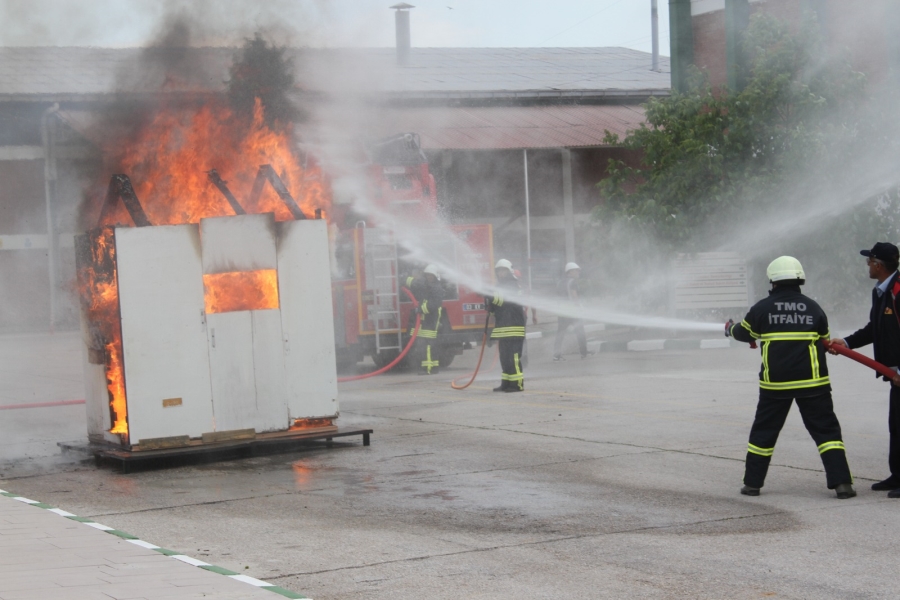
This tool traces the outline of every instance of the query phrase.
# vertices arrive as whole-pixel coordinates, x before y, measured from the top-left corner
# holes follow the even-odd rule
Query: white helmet
[[[772,261],[768,266],[766,272],[769,282],[773,283],[781,281],[798,280],[805,283],[805,274],[802,265],[796,258],[789,256],[781,256]]]
[[[579,265],[574,262],[570,262],[565,265],[565,267],[564,271],[567,273],[572,270],[579,270],[581,269]]]
[[[440,280],[440,274],[438,268],[432,264],[428,264],[423,271],[424,274],[429,274],[433,275],[436,279]]]
[[[497,269],[501,268],[505,268],[512,272],[512,264],[509,260],[505,259],[499,259],[493,268]]]

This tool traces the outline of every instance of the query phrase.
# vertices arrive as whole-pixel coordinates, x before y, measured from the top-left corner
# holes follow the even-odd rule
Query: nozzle
[[[732,328],[734,324],[734,320],[733,319],[729,319],[725,324],[724,329],[724,334],[726,338],[731,337],[731,328]]]

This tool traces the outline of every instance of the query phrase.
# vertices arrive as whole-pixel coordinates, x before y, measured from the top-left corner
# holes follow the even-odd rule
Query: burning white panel
[[[133,444],[145,439],[183,435],[196,437],[213,430],[212,394],[209,375],[210,369],[204,308],[204,295],[197,226],[191,225],[135,228],[118,228],[115,234],[129,432]]]

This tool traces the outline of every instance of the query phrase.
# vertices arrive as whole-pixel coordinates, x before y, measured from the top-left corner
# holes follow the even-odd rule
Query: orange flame
[[[80,292],[87,314],[89,323],[97,327],[105,352],[105,362],[107,384],[113,425],[109,433],[127,435],[128,431],[122,348],[121,327],[119,316],[118,284],[115,266],[114,230],[106,227],[91,239],[91,265],[82,267],[79,271]]]
[[[249,196],[260,165],[268,164],[272,166],[305,214],[312,218],[316,208],[327,209],[330,205],[330,192],[317,165],[302,161],[296,155],[290,133],[273,131],[265,124],[262,104],[258,99],[251,119],[243,118],[221,103],[209,103],[194,112],[182,109],[160,110],[131,140],[117,140],[110,153],[116,155],[115,167],[130,177],[135,191],[150,221],[153,225],[196,223],[202,218],[233,215],[234,211],[220,192],[207,180],[207,172],[215,168],[248,214],[273,212],[278,221],[292,220],[292,214],[275,192],[267,184],[254,204],[250,203]],[[111,211],[102,225],[133,225],[123,206],[119,205],[115,211]]]
[[[206,314],[250,310],[278,309],[279,304],[277,270],[265,270],[238,272],[231,272],[203,275]]]
[[[315,429],[333,426],[333,419],[327,418],[307,418],[303,419],[295,419],[294,424],[288,429],[291,431],[311,429]]]

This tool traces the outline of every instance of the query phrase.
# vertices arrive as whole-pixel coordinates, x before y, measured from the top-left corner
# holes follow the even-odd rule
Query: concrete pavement
[[[299,453],[122,475],[85,464],[36,455],[0,464],[0,486],[68,510],[196,558],[318,599],[595,598],[894,598],[895,541],[900,535],[899,504],[867,486],[887,475],[887,387],[854,362],[828,357],[835,387],[835,403],[860,497],[839,502],[827,488],[816,448],[793,410],[778,442],[766,487],[758,499],[738,495],[746,443],[755,405],[759,354],[745,349],[679,350],[610,353],[555,364],[536,345],[523,394],[492,394],[498,373],[486,374],[464,393],[450,390],[448,380],[466,375],[474,358],[471,352],[437,377],[393,375],[341,386],[341,425],[374,427],[371,447],[348,443]],[[0,439],[17,426],[35,421],[21,410],[0,422]],[[64,413],[57,427],[63,436],[76,427],[77,414]],[[49,425],[29,442],[37,450],[53,432]]]

